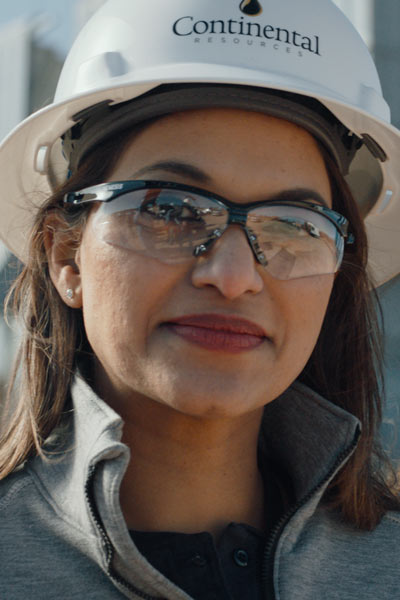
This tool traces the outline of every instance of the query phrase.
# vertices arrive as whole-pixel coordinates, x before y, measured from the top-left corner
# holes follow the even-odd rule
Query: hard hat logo
[[[262,10],[263,10],[261,4],[257,1],[259,0],[242,0],[241,4],[240,5],[240,10],[245,14],[251,16],[256,16],[260,14],[261,14]]]

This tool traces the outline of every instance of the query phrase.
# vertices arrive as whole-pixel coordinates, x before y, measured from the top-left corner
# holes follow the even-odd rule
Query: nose
[[[262,291],[264,284],[259,265],[256,261],[252,250],[248,242],[244,230],[239,226],[234,225],[229,227],[219,239],[215,241],[206,253],[196,260],[192,273],[192,282],[195,287],[201,288],[213,285],[226,299],[233,300],[247,293],[256,294]]]

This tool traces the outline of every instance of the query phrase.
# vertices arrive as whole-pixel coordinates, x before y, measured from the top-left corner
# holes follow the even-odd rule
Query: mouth
[[[220,351],[234,354],[249,351],[258,347],[266,340],[270,339],[262,328],[254,322],[239,317],[214,314],[199,314],[186,316],[177,318],[165,324],[171,332],[188,342],[209,350]]]

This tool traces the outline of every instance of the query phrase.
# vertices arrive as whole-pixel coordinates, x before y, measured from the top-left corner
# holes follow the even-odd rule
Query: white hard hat
[[[267,88],[271,104],[278,89],[281,100],[275,103],[278,117],[280,106],[294,98],[301,108],[292,120],[304,125],[327,145],[344,173],[363,212],[367,213],[366,222],[369,237],[370,265],[377,286],[400,272],[400,132],[390,125],[390,111],[383,97],[377,72],[366,46],[348,20],[330,0],[118,0],[108,0],[82,30],[70,52],[63,69],[53,103],[26,119],[5,140],[0,147],[1,214],[0,235],[8,247],[23,260],[27,253],[26,243],[33,218],[33,206],[43,203],[56,184],[65,180],[69,166],[69,150],[74,150],[76,129],[83,130],[94,114],[102,115],[103,108],[112,114],[115,106],[136,99],[129,107],[130,114],[137,114],[133,121],[177,110],[209,105],[201,92],[193,93],[194,83],[202,91],[204,83],[221,105],[226,105],[228,94],[219,93],[220,86],[242,86],[236,104],[246,108],[245,96]],[[336,143],[329,140],[337,129],[336,119],[344,127],[337,134],[345,145],[349,140],[348,164],[341,164],[340,151],[335,156]],[[325,106],[326,116],[310,125],[314,100]],[[186,95],[188,99],[180,105],[178,98]],[[160,92],[165,93],[165,101],[160,101]],[[257,110],[257,100],[250,109]]]

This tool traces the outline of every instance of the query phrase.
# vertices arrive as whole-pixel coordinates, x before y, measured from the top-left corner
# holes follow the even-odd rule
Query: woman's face
[[[242,228],[232,225],[207,253],[184,264],[169,264],[99,240],[91,228],[92,213],[76,258],[80,280],[74,306],[82,305],[87,336],[97,358],[96,377],[98,389],[105,399],[114,399],[127,405],[144,397],[188,415],[208,418],[235,417],[257,409],[274,399],[292,383],[303,369],[316,343],[332,289],[334,275],[313,276],[285,281],[275,279],[255,260]],[[330,184],[323,160],[312,136],[293,124],[256,113],[230,109],[209,109],[176,114],[158,120],[137,135],[126,148],[108,180],[154,179],[178,182],[202,187],[238,203],[263,201],[285,190],[308,188],[320,194],[331,206]],[[233,331],[227,334],[216,331],[221,323],[233,323]]]

